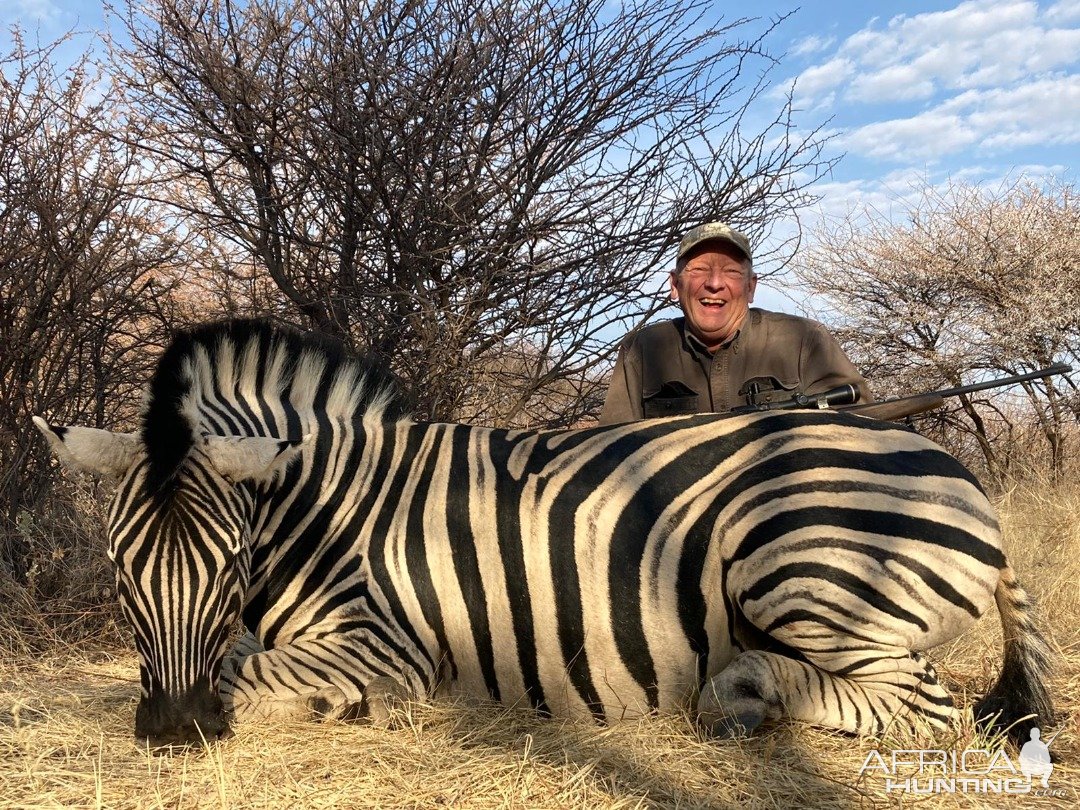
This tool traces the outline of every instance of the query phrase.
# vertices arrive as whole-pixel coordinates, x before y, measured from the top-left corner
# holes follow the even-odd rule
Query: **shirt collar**
[[[719,347],[714,351],[710,351],[686,326],[685,318],[679,318],[679,326],[683,336],[684,345],[691,353],[700,358],[710,359],[722,350],[730,350],[737,355],[741,345],[744,341],[744,337],[749,327],[760,320],[760,311],[751,307],[741,326],[732,339]]]

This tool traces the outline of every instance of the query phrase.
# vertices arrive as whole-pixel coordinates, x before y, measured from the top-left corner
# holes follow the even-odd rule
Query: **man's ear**
[[[678,279],[678,271],[670,271],[669,274],[670,296],[671,301],[675,302],[679,302],[679,295],[677,283]]]
[[[66,465],[75,469],[118,480],[134,463],[140,449],[141,440],[137,433],[116,433],[100,429],[77,426],[50,426],[42,417],[34,416],[32,421],[47,439],[54,454]]]
[[[264,437],[223,436],[204,434],[201,449],[222,476],[233,482],[248,480],[261,481],[269,480],[279,471],[284,469],[311,437],[307,436],[298,440],[292,440]]]

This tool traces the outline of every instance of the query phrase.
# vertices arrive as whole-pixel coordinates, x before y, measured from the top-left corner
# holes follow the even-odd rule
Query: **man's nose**
[[[717,270],[710,271],[705,279],[705,283],[708,289],[713,290],[719,290],[727,287],[727,276],[723,271]]]

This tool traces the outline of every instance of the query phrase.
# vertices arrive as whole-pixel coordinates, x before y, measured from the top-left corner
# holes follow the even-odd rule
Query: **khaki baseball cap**
[[[749,240],[746,235],[724,223],[718,222],[711,222],[697,226],[686,233],[679,244],[677,259],[681,259],[695,247],[703,242],[717,240],[728,242],[740,250],[747,258],[752,260],[752,252]]]

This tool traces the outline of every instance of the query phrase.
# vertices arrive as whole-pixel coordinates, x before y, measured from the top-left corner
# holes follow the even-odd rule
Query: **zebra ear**
[[[141,439],[137,433],[117,433],[95,428],[76,426],[50,426],[42,417],[34,416],[32,421],[47,439],[54,454],[67,466],[79,470],[118,479],[133,465],[141,447]]]
[[[271,479],[276,472],[283,469],[311,436],[298,440],[286,440],[268,437],[223,436],[204,434],[202,449],[213,465],[222,476],[233,482],[248,480],[262,481]]]

